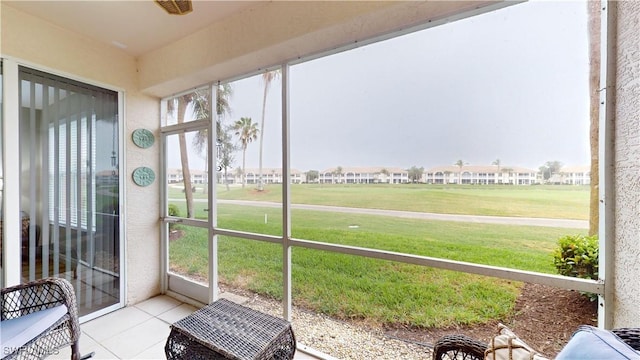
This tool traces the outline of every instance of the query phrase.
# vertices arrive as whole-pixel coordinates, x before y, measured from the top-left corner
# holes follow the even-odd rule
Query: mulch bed
[[[554,358],[570,338],[579,325],[597,325],[597,303],[590,300],[578,292],[560,289],[537,284],[525,284],[515,304],[515,313],[512,318],[499,321],[509,327],[524,341],[533,348],[550,358]],[[431,345],[442,336],[450,334],[463,334],[473,338],[487,342],[497,334],[498,321],[478,325],[431,329],[416,329],[398,328],[386,329],[387,335],[403,339]]]

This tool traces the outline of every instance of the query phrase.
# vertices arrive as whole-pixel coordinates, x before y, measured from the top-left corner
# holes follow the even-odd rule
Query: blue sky
[[[488,165],[497,158],[505,165],[530,167],[536,169],[547,161],[558,160],[567,165],[589,165],[588,125],[588,68],[586,3],[574,1],[537,1],[512,6],[496,11],[291,66],[290,98],[291,166],[302,171],[340,166],[428,167],[454,164],[458,159],[474,165]],[[261,116],[263,83],[260,76],[233,82],[232,113],[223,120],[228,124],[242,117],[250,117],[259,124]],[[281,167],[281,124],[280,79],[270,87],[264,133],[265,141],[264,167]],[[259,144],[255,141],[247,149],[247,167],[258,167]],[[241,166],[242,155],[238,152],[235,166]]]

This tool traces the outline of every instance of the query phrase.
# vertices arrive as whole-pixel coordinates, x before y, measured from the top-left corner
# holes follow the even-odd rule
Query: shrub
[[[598,280],[598,257],[599,253],[597,236],[567,235],[558,239],[558,247],[554,252],[554,264],[559,274],[566,276]]]
[[[175,204],[169,204],[168,207],[168,215],[171,216],[177,217],[180,216],[180,211],[179,207]],[[169,226],[169,230],[173,230],[176,225],[175,223],[170,223]]]
[[[175,204],[169,204],[168,207],[168,215],[171,216],[177,217],[180,216],[180,211],[179,207]]]
[[[597,236],[567,235],[558,239],[558,248],[553,252],[554,260],[554,264],[559,274],[566,276],[597,280],[598,278],[598,267],[599,245]],[[592,301],[596,299],[598,295],[592,294],[586,294]]]

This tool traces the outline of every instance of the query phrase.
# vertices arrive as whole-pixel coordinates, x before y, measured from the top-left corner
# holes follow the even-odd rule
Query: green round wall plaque
[[[153,145],[155,139],[153,134],[149,130],[140,128],[133,131],[132,135],[132,139],[135,145],[141,148],[148,148]]]
[[[147,167],[139,167],[134,170],[132,175],[134,183],[140,186],[147,186],[153,183],[155,179],[155,174],[153,170]]]

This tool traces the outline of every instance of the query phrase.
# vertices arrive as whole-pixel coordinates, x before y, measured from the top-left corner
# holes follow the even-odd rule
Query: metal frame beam
[[[605,292],[599,295],[598,318],[598,326],[609,330],[613,325],[614,303],[614,284],[615,216],[614,175],[615,171],[614,154],[615,94],[616,58],[615,52],[617,19],[616,9],[617,5],[615,1],[601,0],[601,47],[599,130],[599,270],[599,279],[605,283]]]

